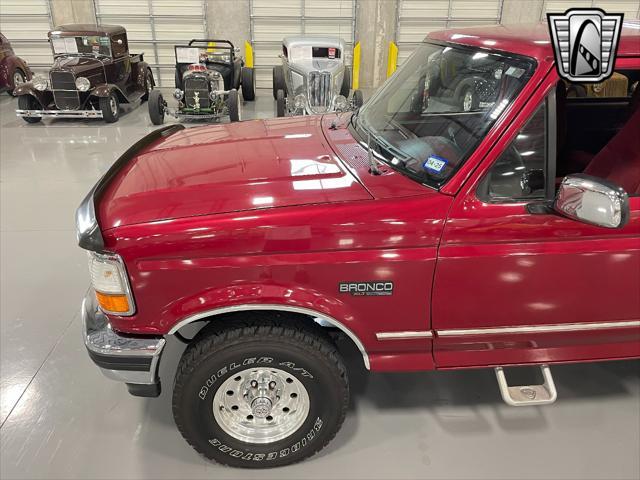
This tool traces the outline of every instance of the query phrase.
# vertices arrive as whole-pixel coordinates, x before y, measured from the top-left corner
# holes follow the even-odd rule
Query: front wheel
[[[20,110],[37,110],[41,108],[39,103],[33,96],[26,94],[28,95],[22,95],[18,97],[18,106]],[[30,124],[40,122],[42,119],[42,117],[22,117],[24,121]]]
[[[187,442],[205,457],[230,466],[249,468],[265,468],[282,466],[298,462],[318,452],[332,440],[342,425],[349,402],[349,391],[346,369],[334,345],[322,333],[306,329],[296,324],[297,320],[268,320],[253,316],[241,323],[206,331],[190,344],[181,359],[175,379],[172,405],[175,422]]]
[[[346,98],[348,98],[351,87],[351,71],[349,67],[345,67],[342,85],[341,86],[340,94]]]
[[[151,120],[154,125],[160,125],[164,122],[165,108],[165,103],[162,95],[159,90],[154,89],[150,93],[149,97],[148,106],[149,115]]]
[[[473,111],[478,109],[479,105],[479,101],[476,93],[473,88],[469,87],[464,92],[462,96],[462,111],[467,112]]]
[[[240,121],[240,108],[239,103],[238,90],[232,89],[229,93],[227,99],[227,104],[229,112],[230,122],[236,122]]]
[[[107,123],[113,123],[119,120],[119,101],[117,96],[115,92],[111,92],[108,97],[101,97],[99,100],[99,107],[102,112],[103,118]]]
[[[278,65],[273,67],[272,74],[272,79],[273,85],[272,83],[273,93],[274,99],[277,99],[277,92],[281,89],[286,97],[286,84],[284,72],[284,69],[282,65]]]
[[[13,94],[13,90],[24,83],[25,83],[26,79],[26,75],[25,74],[20,68],[16,68],[13,74],[12,78],[12,82],[13,84],[11,89],[9,89],[9,94],[12,96],[16,96]]]
[[[241,86],[243,99],[246,101],[251,101],[255,100],[255,73],[253,68],[247,67],[242,67],[241,76]]]

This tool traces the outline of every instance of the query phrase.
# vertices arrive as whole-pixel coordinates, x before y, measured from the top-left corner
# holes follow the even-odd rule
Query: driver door
[[[557,78],[554,72],[542,86],[537,100],[533,99],[457,195],[444,230],[435,274],[431,322],[435,331],[434,356],[437,367],[483,366],[591,360],[640,356],[640,197],[630,197],[631,217],[626,227],[616,230],[592,226],[545,211],[530,211],[527,205],[553,196],[555,191],[555,85]]]

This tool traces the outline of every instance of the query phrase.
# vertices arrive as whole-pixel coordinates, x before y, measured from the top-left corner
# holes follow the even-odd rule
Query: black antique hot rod
[[[165,114],[171,115],[179,119],[202,120],[218,120],[227,114],[232,122],[240,121],[240,105],[239,92],[241,88],[243,100],[250,101],[255,100],[255,80],[253,68],[245,66],[243,59],[236,55],[237,50],[229,40],[203,40],[193,39],[186,45],[175,45],[176,66],[175,71],[175,90],[173,95],[178,103],[177,108],[171,110],[159,90],[151,92],[148,108],[152,123],[158,125],[163,123]]]
[[[151,69],[143,59],[143,54],[129,54],[126,30],[122,26],[72,24],[60,26],[48,33],[54,56],[54,62],[48,77],[36,74],[30,82],[22,84],[13,91],[18,98],[17,114],[29,123],[39,122],[44,117],[101,118],[110,123],[119,120],[119,103],[133,103],[139,100],[146,100],[155,83]]]

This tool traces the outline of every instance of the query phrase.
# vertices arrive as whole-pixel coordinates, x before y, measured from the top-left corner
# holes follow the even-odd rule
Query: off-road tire
[[[145,86],[146,92],[141,98],[141,102],[145,102],[145,101],[149,100],[150,92],[154,90],[155,84],[154,78],[151,69],[147,69],[145,76]]]
[[[363,104],[364,103],[363,94],[361,90],[354,90],[353,95],[353,104],[355,108],[360,108]]]
[[[349,67],[345,67],[342,85],[341,86],[340,95],[345,96],[343,97],[348,98],[351,88],[351,71]]]
[[[24,71],[20,68],[16,68],[13,73],[11,77],[11,79],[13,83],[12,87],[8,91],[9,95],[14,96],[13,91],[18,85],[16,85],[15,80],[15,75],[18,74],[20,75],[22,79],[22,83],[24,83],[27,79],[27,77]]]
[[[227,99],[227,104],[229,113],[230,121],[232,122],[236,122],[240,121],[240,111],[238,91],[235,88],[229,91]]]
[[[163,124],[165,112],[164,113],[165,103],[163,97],[160,91],[154,88],[150,93],[148,104],[148,108],[149,114],[151,120],[154,125],[159,125]]]
[[[282,466],[298,462],[313,455],[322,449],[333,439],[343,423],[349,403],[349,388],[346,368],[335,346],[327,336],[285,316],[266,316],[256,313],[221,324],[212,324],[199,333],[185,351],[179,363],[174,384],[172,405],[175,422],[186,441],[197,451],[207,458],[229,466],[248,468],[266,468]],[[226,433],[216,421],[213,412],[213,399],[218,389],[229,378],[260,367],[281,369],[304,385],[309,395],[309,412],[301,426],[287,437],[270,443],[252,443],[241,441]]]
[[[247,67],[242,67],[241,76],[241,87],[243,99],[246,101],[251,101],[255,100],[255,72],[253,68]]]
[[[286,83],[284,74],[284,70],[282,65],[278,65],[273,67],[273,96],[277,101],[277,94],[278,90],[282,90],[285,97],[287,93],[286,88]]]
[[[286,113],[286,104],[285,95],[284,91],[281,89],[277,91],[276,98],[276,116],[279,117],[284,117]]]
[[[99,107],[102,112],[103,118],[107,123],[113,123],[118,121],[119,117],[119,100],[117,95],[115,92],[111,92],[107,97],[99,97]],[[112,102],[115,102],[115,109],[112,108],[113,106]]]
[[[18,105],[19,109],[24,110],[36,110],[40,108],[40,105],[36,99],[30,95],[22,95],[18,97]],[[22,117],[24,121],[31,124],[40,122],[42,119],[42,117]]]
[[[460,97],[460,105],[461,111],[466,112],[477,110],[479,107],[479,98],[477,94],[471,86],[464,88]],[[471,104],[469,109],[465,109],[465,97],[467,93],[471,93]]]

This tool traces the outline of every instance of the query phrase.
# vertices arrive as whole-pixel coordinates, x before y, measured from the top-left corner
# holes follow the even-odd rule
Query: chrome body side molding
[[[613,328],[627,328],[640,327],[640,320],[632,320],[628,321],[618,321],[608,322],[586,323],[548,324],[544,325],[507,327],[483,328],[475,329],[464,329],[436,330],[437,336],[444,337],[476,335],[522,334],[529,333],[546,333],[559,332],[582,331],[597,330]]]
[[[430,331],[400,331],[398,332],[380,332],[376,333],[376,337],[379,341],[390,340],[417,339],[420,338],[432,338],[434,334]]]
[[[183,327],[194,322],[223,314],[246,311],[255,311],[260,310],[290,312],[304,314],[312,317],[318,323],[324,325],[330,325],[340,330],[344,333],[353,341],[360,351],[362,355],[365,367],[370,371],[370,364],[369,357],[364,346],[358,337],[352,331],[339,321],[334,318],[307,308],[286,305],[272,304],[244,304],[214,309],[201,312],[183,319],[174,325],[169,332],[171,336]]]

